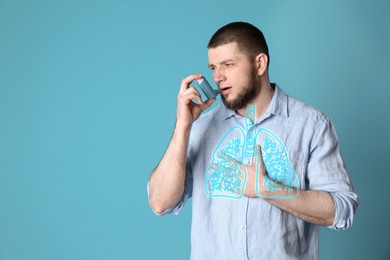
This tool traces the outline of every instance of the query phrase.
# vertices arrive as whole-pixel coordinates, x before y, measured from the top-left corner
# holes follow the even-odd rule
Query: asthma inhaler
[[[216,97],[219,93],[219,91],[218,89],[214,90],[206,79],[207,78],[201,77],[203,78],[197,79],[197,82],[202,91],[208,99],[212,99]]]

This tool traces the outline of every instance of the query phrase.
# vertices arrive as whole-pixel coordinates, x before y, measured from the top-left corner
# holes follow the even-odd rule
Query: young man
[[[202,101],[199,92],[190,86],[191,82],[203,76],[195,73],[182,80],[178,97],[177,118],[172,139],[162,159],[151,175],[148,186],[150,206],[159,215],[170,213],[177,214],[188,199],[192,197],[193,214],[192,212],[191,259],[318,259],[319,224],[339,230],[350,227],[359,201],[353,189],[350,177],[341,155],[335,130],[329,118],[319,111],[285,94],[276,84],[270,83],[268,73],[269,57],[268,48],[262,32],[251,24],[236,21],[223,27],[212,36],[208,46],[209,66],[220,91],[223,104],[206,113],[201,115],[215,100]]]

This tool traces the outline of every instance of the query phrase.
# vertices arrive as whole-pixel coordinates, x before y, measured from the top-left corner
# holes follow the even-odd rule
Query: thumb
[[[257,150],[255,152],[255,156],[258,158],[262,158],[262,150],[261,145],[257,145]]]
[[[261,145],[257,145],[257,149],[258,148],[256,151],[255,156],[256,154],[257,163],[261,165],[258,165],[266,171],[263,159],[262,150]]]

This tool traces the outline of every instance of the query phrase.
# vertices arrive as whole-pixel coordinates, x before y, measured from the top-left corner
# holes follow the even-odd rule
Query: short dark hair
[[[268,62],[267,67],[268,67],[270,60],[268,47],[264,36],[262,32],[256,27],[249,23],[243,22],[234,22],[226,25],[217,30],[211,38],[208,44],[207,48],[215,48],[228,43],[236,42],[240,50],[252,61],[258,54],[262,53],[266,54],[268,58]]]

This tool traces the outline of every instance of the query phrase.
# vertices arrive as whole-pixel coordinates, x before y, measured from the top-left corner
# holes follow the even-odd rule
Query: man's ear
[[[266,54],[262,53],[260,53],[260,54],[256,56],[256,59],[257,73],[259,76],[263,76],[265,73],[267,69],[268,61],[268,56]]]

